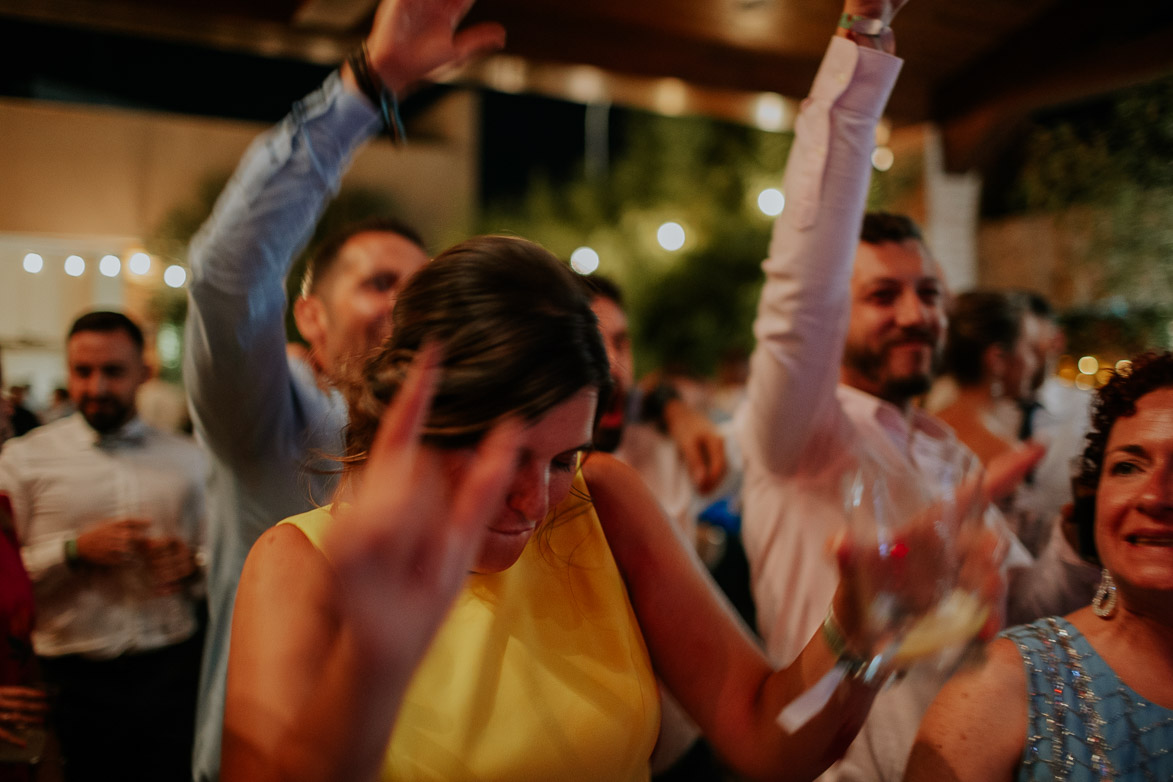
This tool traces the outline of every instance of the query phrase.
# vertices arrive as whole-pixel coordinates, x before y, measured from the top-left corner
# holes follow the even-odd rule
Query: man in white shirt
[[[198,563],[202,555],[206,464],[203,454],[191,441],[150,428],[136,415],[135,393],[149,375],[143,359],[143,336],[137,325],[120,313],[96,312],[79,317],[68,334],[67,353],[69,392],[78,412],[6,443],[0,458],[0,491],[10,496],[23,561],[34,583],[37,621],[32,640],[46,680],[54,694],[53,709],[68,780],[103,779],[188,780],[200,647],[195,600],[203,586]]]
[[[822,622],[839,579],[836,566],[826,553],[828,540],[846,527],[842,481],[865,461],[901,466],[919,476],[918,483],[934,484],[965,449],[946,427],[911,404],[913,397],[928,390],[941,347],[945,323],[944,285],[939,269],[910,219],[886,214],[864,215],[875,128],[900,67],[887,24],[903,1],[859,1],[849,5],[799,118],[784,181],[788,204],[775,225],[755,327],[757,342],[751,361],[746,401],[737,419],[745,467],[742,535],[750,562],[759,629],[777,663],[790,663]],[[824,776],[837,780],[899,780],[922,714],[944,677],[916,672],[880,694],[866,724],[844,759]]]

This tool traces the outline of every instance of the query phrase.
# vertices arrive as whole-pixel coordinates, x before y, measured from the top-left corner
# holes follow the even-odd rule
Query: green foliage
[[[1173,311],[1173,163],[1173,76],[1125,90],[1096,102],[1034,121],[1026,142],[1023,163],[1003,205],[1012,212],[1045,212],[1051,214],[1057,230],[1077,240],[1069,243],[1076,249],[1068,260],[1070,276],[1085,283],[1084,298],[1094,301],[1125,301],[1134,312],[1162,312],[1167,320]],[[1146,321],[1139,313],[1136,328],[1141,328]]]
[[[566,182],[554,182],[544,175],[537,176],[521,201],[486,204],[479,230],[514,233],[533,239],[564,259],[583,244],[594,248],[601,258],[599,272],[616,280],[624,288],[638,364],[642,372],[663,366],[704,376],[712,372],[723,354],[752,347],[752,322],[762,278],[760,264],[766,253],[772,221],[757,209],[757,196],[766,187],[778,187],[793,137],[699,118],[672,118],[635,112],[628,116],[626,142],[603,177],[581,175]],[[666,221],[675,221],[686,227],[686,246],[675,253],[663,250],[656,241],[657,228]],[[873,195],[882,203],[908,183],[894,176]]]
[[[1133,356],[1148,350],[1173,348],[1173,333],[1167,309],[1153,307],[1130,307],[1119,299],[1091,308],[1080,308],[1065,313],[1061,320],[1070,351],[1075,355],[1095,355],[1112,361]]]
[[[1173,76],[1118,92],[1106,99],[1034,122],[1026,143],[1025,159],[1015,186],[1011,189],[1010,206],[1024,211],[1047,210],[1064,210],[1076,204],[1105,205],[1126,197],[1132,191],[1168,191],[1173,190]]]

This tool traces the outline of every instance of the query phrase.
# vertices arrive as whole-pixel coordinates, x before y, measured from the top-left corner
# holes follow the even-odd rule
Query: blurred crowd
[[[500,779],[822,780],[1173,779],[1173,354],[1138,355],[1096,393],[1074,389],[1054,374],[1065,342],[1050,302],[1033,290],[950,290],[918,225],[909,216],[865,211],[875,128],[900,69],[891,23],[905,0],[848,0],[799,119],[783,185],[788,198],[766,253],[751,356],[731,355],[715,379],[636,370],[623,290],[602,275],[580,276],[544,249],[519,237],[475,237],[436,254],[412,228],[390,217],[351,225],[313,248],[297,296],[287,302],[285,278],[357,149],[380,133],[402,142],[397,98],[437,68],[500,48],[505,31],[489,23],[458,27],[469,2],[382,0],[368,39],[282,122],[255,140],[192,243],[182,398],[147,363],[151,334],[121,311],[84,312],[66,328],[64,386],[34,405],[28,385],[9,385],[0,417],[0,780]],[[285,312],[290,309],[302,342],[287,342]]]

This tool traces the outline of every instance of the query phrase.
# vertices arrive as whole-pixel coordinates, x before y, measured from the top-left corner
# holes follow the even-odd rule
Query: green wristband
[[[870,37],[879,37],[886,28],[883,20],[844,12],[841,16],[838,23],[839,27],[859,35]]]
[[[66,564],[71,567],[79,564],[81,560],[78,547],[78,542],[76,538],[70,538],[64,542],[64,555]]]

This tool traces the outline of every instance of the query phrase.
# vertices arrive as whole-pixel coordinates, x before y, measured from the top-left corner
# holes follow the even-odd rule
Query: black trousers
[[[42,674],[51,695],[53,724],[60,739],[66,782],[97,782],[106,780],[156,782],[192,782],[191,762],[197,689],[203,643],[202,631],[184,642],[160,649],[106,660],[94,660],[75,655],[39,658]]]

